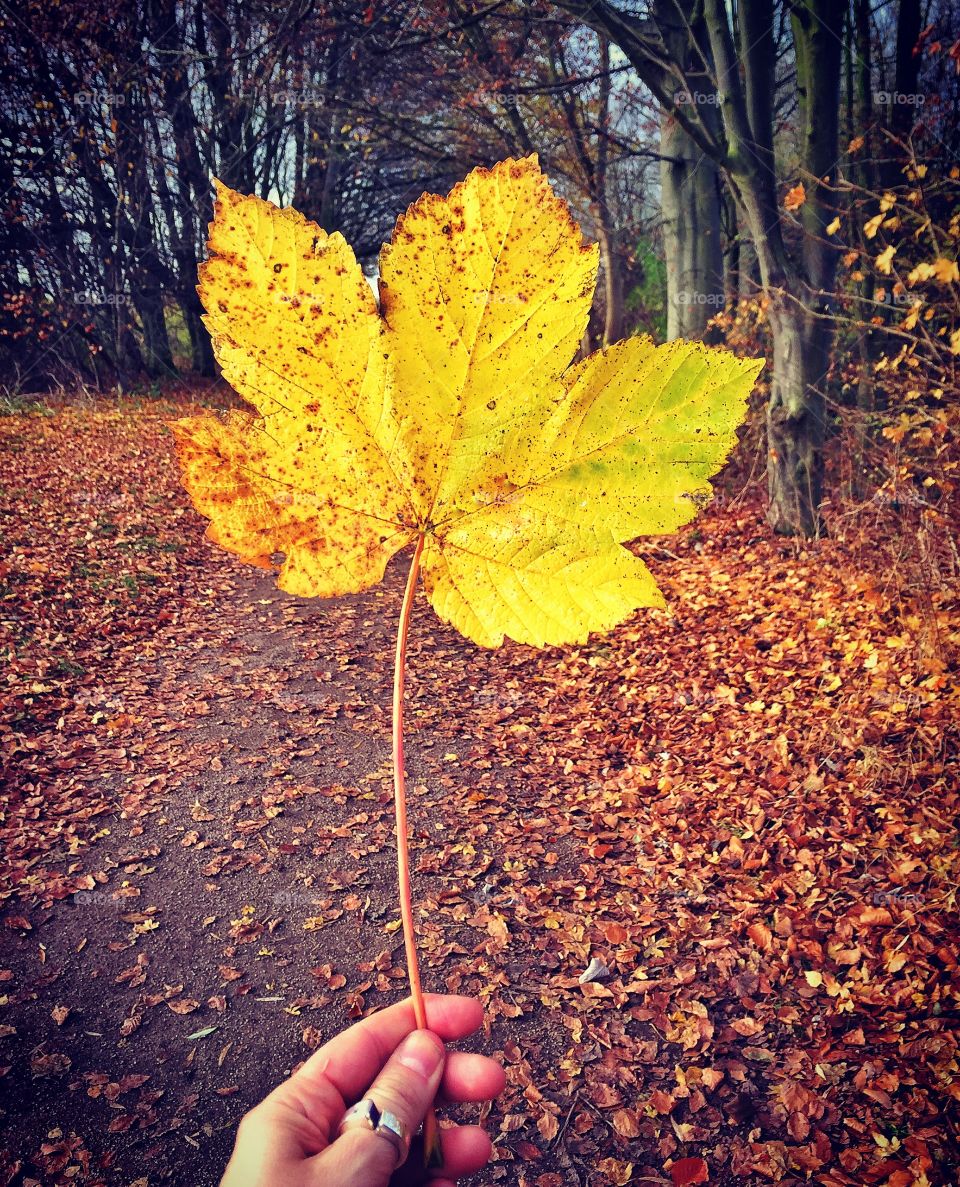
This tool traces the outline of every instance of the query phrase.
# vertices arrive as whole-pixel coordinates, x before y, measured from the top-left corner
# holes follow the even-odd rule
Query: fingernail
[[[430,1079],[440,1065],[444,1057],[444,1050],[438,1038],[428,1031],[418,1030],[410,1034],[397,1049],[396,1058],[398,1063],[418,1073],[425,1079]]]

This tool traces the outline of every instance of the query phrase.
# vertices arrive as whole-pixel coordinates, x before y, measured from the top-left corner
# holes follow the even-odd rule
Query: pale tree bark
[[[596,214],[595,230],[600,250],[600,261],[603,275],[604,317],[600,338],[602,346],[609,345],[623,337],[625,311],[622,260],[617,240],[616,225],[609,199],[609,122],[611,89],[610,78],[609,39],[600,35],[600,57],[599,122],[595,154],[590,151],[594,137],[586,124],[582,107],[569,91],[560,91],[558,103],[565,122],[565,128],[572,150],[570,163],[576,173],[578,186],[590,199]],[[552,45],[550,50],[548,79],[555,85],[570,74],[560,45]],[[589,324],[584,335],[582,350],[587,354],[592,346],[592,333]]]
[[[773,366],[767,415],[768,521],[778,534],[814,536],[821,532],[819,510],[823,495],[823,449],[826,419],[823,387],[829,364],[831,335],[828,322],[818,320],[816,315],[795,304],[793,296],[770,307],[769,318],[773,343]]]
[[[667,340],[702,338],[710,319],[724,304],[723,261],[720,224],[720,195],[716,165],[696,146],[668,110],[664,110],[661,122],[661,191],[664,253],[667,283]]]
[[[728,189],[724,194],[721,215],[724,247],[723,256],[724,291],[724,305],[730,307],[736,305],[741,296],[742,243],[740,234],[738,213],[735,202]]]
[[[611,226],[609,218],[601,217],[598,229],[598,236],[604,284],[604,314],[603,345],[609,345],[623,338],[624,314],[624,302],[621,264],[614,230]]]
[[[608,171],[609,161],[609,125],[611,88],[609,39],[600,37],[600,68],[602,72],[599,89],[600,131],[598,138],[594,176],[594,185],[599,205],[598,236],[603,267],[605,300],[603,346],[609,345],[622,339],[624,331],[624,301],[622,265],[616,233],[616,227],[609,201]]]
[[[829,0],[796,0],[791,13],[795,52],[800,133],[800,158],[808,193],[800,212],[805,232],[799,260],[791,260],[785,249],[777,202],[772,140],[773,52],[773,0],[744,0],[740,7],[741,53],[737,57],[723,0],[706,0],[707,21],[718,73],[729,156],[729,174],[757,250],[773,344],[773,370],[767,414],[768,521],[779,534],[812,536],[821,532],[819,508],[823,497],[823,447],[826,423],[825,387],[833,336],[830,307],[836,272],[836,252],[824,233],[832,214],[828,185],[836,178],[844,11]],[[743,63],[745,85],[740,87],[737,63]]]
[[[823,450],[827,413],[825,392],[834,336],[831,300],[835,289],[837,252],[824,230],[834,216],[834,201],[828,187],[836,182],[839,150],[839,122],[844,10],[832,0],[797,0],[791,12],[796,61],[799,108],[801,160],[809,196],[800,211],[805,233],[799,269],[792,269],[792,288],[778,329],[774,328],[774,374],[768,413],[768,481],[770,500],[768,519],[777,532],[812,535],[820,531],[819,509],[823,495]]]
[[[667,284],[667,339],[704,337],[709,320],[724,304],[720,187],[717,164],[690,136],[669,106],[661,106],[661,186],[664,250]],[[704,123],[716,133],[719,126],[717,85],[708,69],[710,53],[699,3],[694,0],[655,0],[652,17],[670,59],[682,64],[686,82],[675,94],[676,101],[696,106]],[[663,84],[669,87],[669,80],[664,73]]]

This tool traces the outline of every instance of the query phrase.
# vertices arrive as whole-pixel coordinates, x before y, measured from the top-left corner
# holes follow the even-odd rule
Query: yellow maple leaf
[[[885,275],[891,275],[893,257],[896,253],[896,249],[893,245],[889,245],[886,249],[875,257],[875,265],[878,271]]]
[[[381,310],[346,241],[289,211],[221,186],[199,291],[224,377],[257,412],[181,419],[175,427],[184,481],[215,542],[256,564],[269,565],[282,553],[278,586],[297,595],[332,596],[367,588],[380,580],[390,556],[412,542],[421,550],[424,585],[437,614],[480,645],[498,646],[505,636],[538,646],[576,641],[620,622],[639,606],[664,604],[647,567],[622,544],[638,536],[670,532],[690,519],[730,450],[761,362],[689,342],[656,347],[648,338],[626,339],[570,367],[588,319],[599,260],[532,157],[474,171],[446,197],[425,194],[402,215],[380,261]]]

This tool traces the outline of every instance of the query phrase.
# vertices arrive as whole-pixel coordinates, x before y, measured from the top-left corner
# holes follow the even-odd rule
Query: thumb
[[[392,1113],[405,1127],[407,1143],[399,1154],[391,1141],[380,1133],[360,1128],[350,1129],[336,1139],[324,1154],[324,1169],[328,1175],[331,1168],[330,1156],[336,1156],[338,1172],[322,1181],[338,1183],[338,1187],[386,1187],[391,1175],[407,1156],[409,1143],[433,1102],[441,1081],[445,1059],[445,1050],[441,1039],[430,1030],[416,1030],[409,1034],[396,1049],[364,1097],[372,1099],[379,1111]]]

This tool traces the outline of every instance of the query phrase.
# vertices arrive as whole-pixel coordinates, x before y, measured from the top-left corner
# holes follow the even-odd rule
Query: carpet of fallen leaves
[[[913,603],[862,563],[870,541],[782,542],[764,528],[758,494],[720,499],[683,535],[643,547],[671,603],[577,649],[481,651],[458,639],[421,600],[413,621],[407,716],[417,894],[427,986],[480,995],[489,1017],[480,1045],[506,1063],[509,1088],[486,1115],[497,1157],[481,1181],[530,1187],[798,1183],[939,1187],[958,1182],[958,1062],[957,602],[944,588]],[[3,675],[0,926],[0,1184],[212,1185],[218,1181],[239,1115],[329,1035],[405,992],[394,885],[389,758],[389,689],[403,566],[393,568],[381,590],[331,603],[296,601],[209,545],[177,482],[165,402],[125,402],[6,417],[0,423],[0,617]]]

